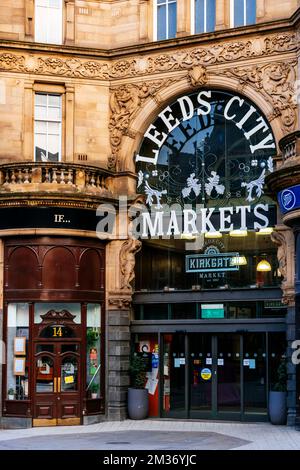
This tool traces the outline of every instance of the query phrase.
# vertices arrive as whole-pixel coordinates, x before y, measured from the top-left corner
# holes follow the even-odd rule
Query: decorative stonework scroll
[[[294,101],[294,85],[296,77],[296,72],[295,67],[298,65],[296,61],[288,62],[277,62],[265,65],[255,65],[250,67],[240,68],[236,67],[232,69],[222,72],[227,76],[237,78],[242,85],[248,85],[252,86],[262,94],[272,105],[274,109],[274,117],[281,116],[283,131],[288,134],[295,129],[297,122],[297,107]]]
[[[111,116],[109,124],[110,138],[112,153],[107,164],[109,169],[115,169],[117,164],[119,149],[123,135],[128,135],[128,130],[132,117],[140,108],[146,99],[151,96],[155,98],[155,94],[162,88],[167,86],[176,81],[176,79],[163,79],[154,81],[144,82],[140,84],[127,84],[111,88],[110,105]]]
[[[6,70],[18,72],[50,75],[79,78],[102,79],[116,79],[134,77],[164,72],[188,70],[199,65],[203,66],[226,63],[264,55],[274,55],[286,52],[297,51],[298,41],[295,33],[290,32],[267,36],[260,45],[254,44],[260,42],[259,37],[252,40],[223,42],[208,44],[201,47],[191,47],[180,50],[150,55],[143,55],[139,58],[122,59],[112,60],[105,58],[84,59],[80,57],[65,58],[61,56],[57,57],[40,52],[36,54],[26,51],[21,53],[9,52],[0,53],[0,70]],[[62,53],[57,51],[58,55]]]

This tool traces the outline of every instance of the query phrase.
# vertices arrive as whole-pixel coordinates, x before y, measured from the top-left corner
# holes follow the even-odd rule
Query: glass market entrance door
[[[75,341],[63,341],[46,341],[35,343],[34,368],[35,366],[34,383],[34,397],[35,395],[33,425],[38,426],[61,425],[73,425],[80,424],[80,376],[80,343]]]
[[[239,420],[266,419],[267,413],[267,360],[266,333],[252,333],[220,333],[216,334],[194,333],[176,333],[163,336],[163,358],[162,415],[166,417],[232,419]]]

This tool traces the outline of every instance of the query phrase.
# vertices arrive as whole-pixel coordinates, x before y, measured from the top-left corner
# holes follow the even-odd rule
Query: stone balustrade
[[[296,131],[290,134],[289,134],[280,140],[280,143],[279,143],[282,154],[283,162],[287,162],[289,160],[300,156],[300,131]]]
[[[6,192],[43,191],[53,191],[86,192],[109,196],[111,194],[108,181],[112,173],[107,170],[95,166],[66,163],[21,162],[0,165],[0,193]]]

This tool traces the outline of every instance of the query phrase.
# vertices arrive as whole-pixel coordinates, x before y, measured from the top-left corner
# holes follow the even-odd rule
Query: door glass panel
[[[192,411],[196,410],[201,411],[210,411],[212,404],[212,362],[211,335],[193,334],[190,337],[190,395],[190,406]]]
[[[244,406],[245,412],[267,412],[266,367],[266,337],[265,333],[248,333],[244,335],[244,354],[243,363],[244,385]]]
[[[36,392],[41,393],[53,393],[54,390],[53,385],[54,374],[53,359],[48,356],[44,355],[36,359]]]
[[[79,352],[79,345],[77,344],[62,344],[61,347],[61,354],[68,352]]]
[[[269,352],[268,356],[269,360],[269,380],[270,388],[274,387],[274,386],[278,380],[278,368],[282,359],[285,357],[286,349],[286,342],[285,333],[269,333],[269,337],[268,342]]]
[[[52,344],[38,344],[36,347],[36,353],[45,352],[49,352],[54,353],[54,345]]]
[[[73,356],[68,356],[63,359],[61,365],[61,392],[73,391],[77,390],[78,386],[78,359]]]
[[[185,353],[185,338],[184,334],[170,334],[168,335],[164,335],[163,368],[163,410],[166,412],[175,412],[184,413],[185,409],[185,366],[186,362]]]
[[[241,408],[241,398],[240,375],[240,363],[241,359],[240,354],[240,336],[232,334],[220,334],[218,338],[217,365],[217,378],[218,382],[217,389],[217,395],[218,411],[235,412],[240,412]]]

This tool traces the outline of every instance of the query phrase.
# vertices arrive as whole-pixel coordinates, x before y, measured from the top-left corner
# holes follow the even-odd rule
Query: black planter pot
[[[148,410],[149,406],[148,389],[142,389],[128,388],[128,413],[130,419],[139,420],[144,419],[148,417]]]
[[[285,425],[287,419],[286,396],[286,392],[274,391],[269,391],[269,417],[272,424],[279,425]]]

